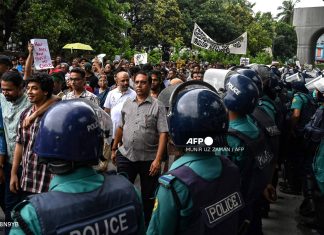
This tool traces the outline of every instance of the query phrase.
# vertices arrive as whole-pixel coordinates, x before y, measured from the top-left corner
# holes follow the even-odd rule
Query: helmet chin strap
[[[46,163],[47,168],[51,173],[59,175],[65,174],[69,174],[70,173],[76,169],[81,167],[85,167],[89,166],[96,165],[98,164],[98,160],[94,161],[79,162],[73,161],[55,160],[48,160]]]
[[[46,164],[48,169],[51,173],[60,175],[63,174],[67,174],[71,172],[75,169],[75,162],[71,161],[51,161]]]

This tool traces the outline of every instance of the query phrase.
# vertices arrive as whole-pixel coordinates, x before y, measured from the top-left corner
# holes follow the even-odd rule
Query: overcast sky
[[[253,7],[254,12],[259,12],[257,11],[266,12],[271,12],[273,16],[276,16],[278,12],[277,9],[278,7],[282,5],[283,0],[269,0],[271,1],[265,0],[248,0],[252,3],[256,3],[254,9]],[[298,2],[296,5],[296,7],[307,7],[324,6],[324,1],[322,0],[301,0],[299,4]]]

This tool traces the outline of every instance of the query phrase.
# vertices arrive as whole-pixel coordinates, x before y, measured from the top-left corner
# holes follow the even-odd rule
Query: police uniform
[[[306,94],[299,92],[298,92],[294,94],[294,96],[290,109],[292,110],[296,109],[301,111],[301,113],[299,121],[297,125],[297,130],[298,132],[300,128],[303,129],[306,124],[309,120],[311,116],[315,113],[316,109],[316,105],[315,102],[310,94]]]
[[[99,174],[91,167],[98,164],[99,159],[103,152],[104,134],[110,129],[105,126],[110,118],[101,108],[90,101],[83,99],[74,99],[59,102],[51,107],[41,120],[33,148],[41,164],[46,164],[49,171],[55,175],[50,184],[50,192],[38,194],[27,197],[27,200],[16,206],[13,212],[13,217],[20,227],[12,229],[11,234],[20,234],[24,232],[28,234],[97,234],[144,234],[144,221],[141,200],[133,185],[125,177],[113,174]],[[57,118],[59,114],[61,118]],[[69,115],[62,115],[68,113]]]
[[[294,94],[291,106],[292,111],[294,109],[302,110],[302,109],[306,104],[307,106],[308,101],[311,97],[307,94],[302,93],[298,92],[295,94]]]
[[[324,195],[324,138],[322,138],[317,152],[316,153],[315,158],[314,156],[313,169],[314,173],[317,183],[322,195]],[[324,106],[321,106],[318,108],[324,110]]]
[[[290,109],[292,110],[300,110],[300,114],[298,122],[293,130],[296,136],[290,136],[288,140],[289,140],[289,147],[285,164],[285,170],[286,176],[288,183],[288,187],[283,187],[281,190],[286,193],[300,194],[301,190],[302,181],[311,168],[311,161],[309,161],[313,155],[313,153],[310,153],[310,148],[306,144],[304,137],[304,128],[316,110],[314,101],[312,99],[311,95],[300,92],[294,94]]]
[[[247,159],[246,152],[244,152],[244,149],[245,145],[242,140],[241,140],[237,137],[232,135],[228,135],[227,137],[227,141],[229,146],[229,149],[224,151],[225,150],[217,151],[216,154],[218,156],[222,156],[220,155],[228,156],[239,168],[242,171],[245,165],[245,163]],[[259,135],[259,130],[248,116],[244,116],[236,119],[229,122],[229,128],[236,130],[253,139],[257,139]]]
[[[159,178],[160,186],[158,190],[152,216],[147,234],[192,235],[201,234],[237,234],[238,226],[238,212],[243,206],[243,201],[240,191],[240,181],[239,168],[228,159],[223,157],[216,157],[213,152],[215,147],[222,147],[226,145],[226,135],[228,127],[228,113],[221,99],[213,86],[201,81],[192,80],[181,84],[172,92],[170,99],[170,107],[168,116],[169,132],[175,146],[184,150],[185,154],[172,164],[169,172]]]
[[[96,171],[89,167],[85,168],[80,168],[74,171],[73,173],[64,175],[56,175],[52,180],[50,184],[50,191],[55,192],[62,192],[72,194],[77,194],[89,192],[96,190],[102,186],[104,182],[105,177],[101,174],[96,173]],[[44,228],[41,226],[39,217],[36,210],[34,206],[30,202],[23,206],[19,213],[20,213],[22,218],[26,223],[30,230],[35,234],[43,234]],[[122,226],[118,225],[107,226],[109,227],[109,234],[117,234],[122,229],[128,226],[125,222]],[[145,234],[143,213],[140,219],[138,233],[135,234]],[[9,234],[25,234],[23,230],[19,227],[13,226]],[[22,206],[26,202],[22,202],[19,206],[19,203],[13,211]],[[116,223],[120,222],[117,215]],[[53,218],[52,223],[58,219]],[[139,194],[138,196],[138,200],[140,200]],[[53,217],[53,214],[48,215]],[[126,220],[125,217],[121,219]],[[44,223],[43,219],[41,223]],[[132,221],[133,224],[136,221]],[[64,212],[59,212],[62,214]]]
[[[264,166],[258,168],[257,158],[253,159],[252,153],[246,144],[245,140],[242,139],[242,135],[250,138],[250,141],[255,141],[255,145],[259,145],[261,151],[264,151],[264,138],[260,138],[261,133],[257,127],[249,116],[244,116],[229,122],[229,129],[242,134],[240,138],[237,136],[230,134],[227,139],[230,150],[229,157],[240,169],[242,176],[241,190],[245,203],[245,208],[240,213],[240,226],[244,226],[246,220],[250,220],[250,224],[248,227],[247,234],[262,234],[262,229],[261,218],[259,214],[259,204],[260,196],[268,182],[266,174],[263,170]],[[267,161],[265,165],[270,164]]]
[[[223,167],[221,159],[213,155],[212,153],[208,154],[186,153],[186,154],[173,163],[168,174],[160,177],[159,181],[160,185],[159,189],[158,189],[152,216],[147,232],[147,234],[153,235],[158,234],[166,234],[170,235],[175,234],[193,234],[187,231],[193,222],[191,216],[194,211],[194,203],[188,186],[172,174],[173,170],[179,169],[183,166],[187,166],[200,177],[204,180],[208,181],[212,181],[219,178],[223,171]],[[238,205],[237,209],[241,208],[243,204],[242,200]],[[196,221],[200,219],[195,216]],[[234,214],[238,211],[234,209]],[[235,223],[231,225],[235,227]],[[218,195],[214,195],[215,198]],[[181,205],[179,210],[179,204]],[[226,226],[224,226],[226,232]]]
[[[277,113],[276,109],[271,101],[271,99],[266,95],[264,95],[259,101],[258,106],[265,110],[269,117],[274,121],[276,121],[276,117]]]

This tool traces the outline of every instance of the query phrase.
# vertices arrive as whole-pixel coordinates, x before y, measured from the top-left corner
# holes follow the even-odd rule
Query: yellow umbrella
[[[62,48],[64,49],[79,50],[89,50],[93,51],[93,49],[90,45],[79,43],[70,43],[72,44],[67,44]]]

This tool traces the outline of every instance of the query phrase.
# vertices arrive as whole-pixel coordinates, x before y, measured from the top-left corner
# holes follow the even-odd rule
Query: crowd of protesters
[[[316,109],[314,98],[321,102],[322,87],[318,86],[314,97],[312,98],[305,86],[305,80],[285,80],[287,76],[305,77],[305,73],[295,68],[279,70],[276,62],[272,66],[258,65],[231,65],[226,67],[220,63],[202,63],[188,60],[185,64],[162,60],[159,64],[148,64],[135,65],[133,61],[92,58],[73,58],[70,62],[58,55],[52,62],[53,68],[41,71],[36,71],[33,64],[33,45],[28,44],[28,56],[11,59],[7,56],[0,55],[1,96],[0,139],[0,204],[8,222],[13,222],[13,210],[18,203],[33,195],[51,191],[51,181],[56,174],[46,164],[42,164],[34,149],[42,119],[47,110],[59,103],[68,104],[67,100],[83,99],[110,115],[111,128],[104,141],[102,164],[95,168],[106,172],[108,159],[115,165],[118,172],[126,174],[133,185],[136,177],[140,176],[140,188],[144,214],[139,217],[141,225],[138,234],[143,234],[145,225],[148,234],[176,234],[180,231],[198,231],[208,223],[203,221],[203,211],[198,225],[194,221],[196,197],[202,200],[195,190],[178,183],[177,179],[191,180],[196,183],[201,181],[191,171],[187,174],[192,178],[186,178],[184,172],[177,172],[175,166],[169,168],[168,156],[173,155],[177,159],[183,155],[188,158],[175,162],[177,166],[187,165],[202,176],[204,183],[209,182],[211,187],[227,181],[219,176],[223,165],[225,173],[231,172],[238,176],[231,182],[234,186],[224,193],[237,193],[241,191],[246,204],[243,210],[243,203],[238,203],[236,210],[233,206],[242,196],[225,200],[233,200],[222,206],[222,210],[229,210],[230,217],[240,224],[245,234],[262,234],[261,213],[267,214],[269,210],[269,202],[275,202],[278,171],[283,163],[285,171],[285,181],[281,183],[281,191],[291,194],[306,194],[305,199],[300,208],[300,213],[307,216],[316,213],[310,189],[302,185],[303,181],[314,180],[310,159],[314,157],[314,146],[309,144],[300,133],[310,120]],[[187,147],[186,130],[214,137],[220,145],[237,149],[243,146],[242,151],[218,151],[211,153],[202,153],[203,157],[186,153],[182,147]],[[210,71],[216,74],[218,70],[209,69],[226,69],[233,72],[220,91],[203,82],[204,74]],[[192,98],[187,100],[182,95],[171,95],[175,103],[164,102],[161,94],[171,88],[174,94],[182,86],[187,87],[188,96]],[[208,231],[215,231],[214,220],[209,219]],[[206,175],[209,162],[218,168]],[[173,175],[159,176],[170,169],[175,170]],[[11,234],[20,234],[20,228],[11,229]],[[168,218],[168,213],[173,213],[179,221]],[[197,189],[207,195],[207,190],[196,185]],[[236,227],[224,225],[230,231],[237,231]],[[171,200],[170,206],[160,206],[160,201],[166,203]],[[178,199],[187,206],[181,209],[178,204]],[[169,190],[175,180],[174,187],[182,192]],[[226,222],[229,217],[224,213],[220,213]],[[37,222],[33,231],[41,231]],[[238,220],[232,217],[241,210]],[[236,166],[222,158],[227,156]],[[223,198],[213,204],[221,206]],[[88,130],[96,129],[96,125],[89,125]],[[197,114],[192,114],[197,105],[199,99]],[[85,141],[84,149],[91,152]],[[56,116],[59,121],[67,115]],[[225,142],[225,137],[229,132],[231,136]],[[210,197],[208,203],[214,202],[215,198]],[[121,228],[124,219],[119,218]],[[242,181],[238,175],[238,170],[242,175]],[[208,215],[214,217],[216,211]],[[250,161],[252,154],[256,159]],[[289,126],[289,131],[282,127]],[[31,218],[38,217],[32,213]],[[307,145],[313,148],[307,150]],[[222,156],[216,160],[215,156]]]

